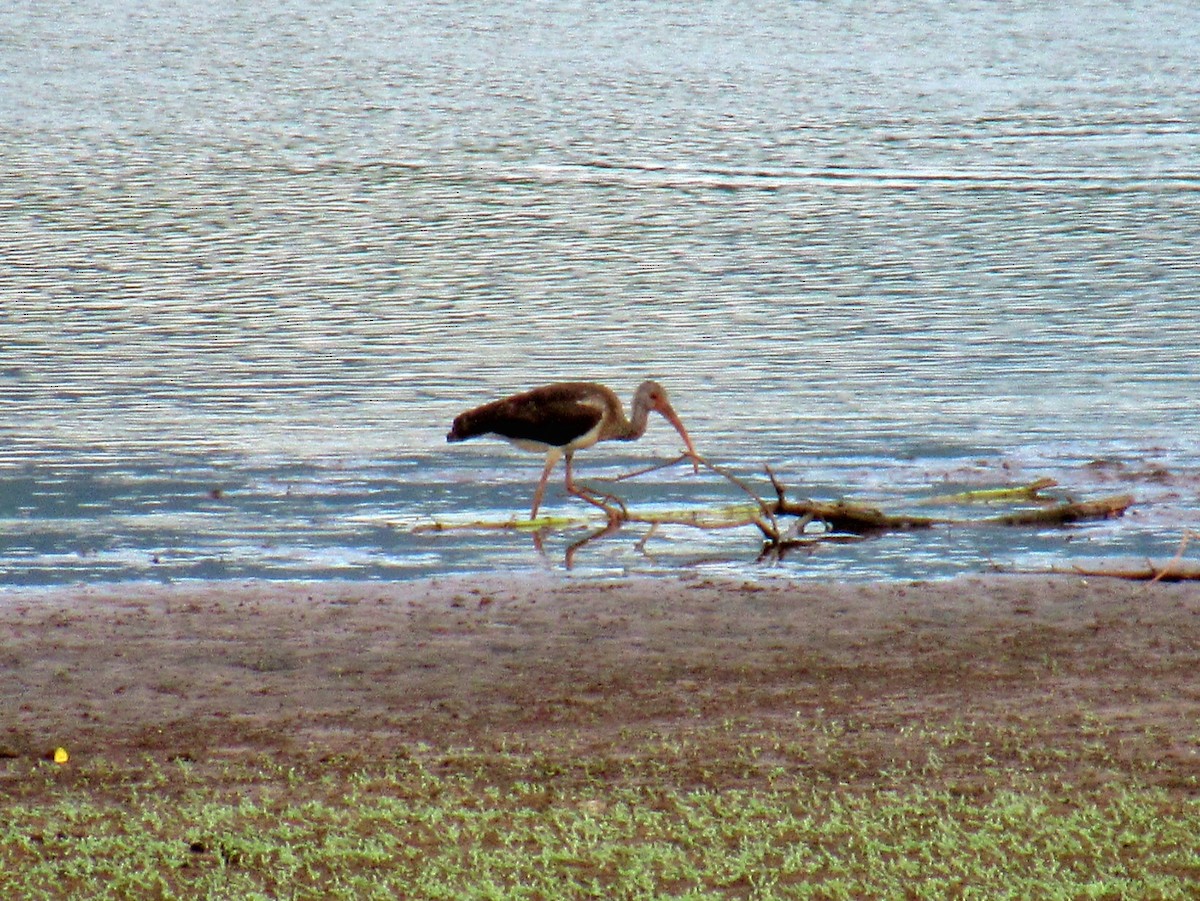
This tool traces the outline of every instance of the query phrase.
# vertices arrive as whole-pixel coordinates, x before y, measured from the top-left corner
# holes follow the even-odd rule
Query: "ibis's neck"
[[[627,420],[622,410],[614,437],[620,440],[637,440],[644,435],[648,427],[649,407],[635,398],[632,409],[632,419]]]

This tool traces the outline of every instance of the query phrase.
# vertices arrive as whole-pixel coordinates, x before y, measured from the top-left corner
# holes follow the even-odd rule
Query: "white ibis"
[[[548,478],[558,460],[566,456],[566,488],[569,493],[588,499],[588,489],[576,487],[572,475],[572,459],[575,452],[603,440],[638,440],[647,430],[649,411],[656,411],[669,421],[679,433],[695,466],[697,456],[686,430],[670,403],[664,388],[654,381],[645,381],[638,388],[633,398],[631,419],[627,419],[618,396],[606,386],[588,382],[564,382],[547,385],[480,406],[457,416],[447,437],[448,442],[463,441],[480,435],[489,435],[505,439],[521,449],[546,454],[545,465],[534,495],[530,519],[536,518]]]

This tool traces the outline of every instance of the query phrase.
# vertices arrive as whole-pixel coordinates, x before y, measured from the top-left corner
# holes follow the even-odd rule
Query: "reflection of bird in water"
[[[664,388],[656,382],[644,381],[634,395],[630,418],[626,418],[622,405],[615,393],[603,385],[587,382],[567,382],[551,384],[486,404],[463,413],[455,418],[447,439],[451,443],[487,434],[503,438],[523,449],[546,454],[546,462],[533,499],[531,519],[536,518],[550,473],[559,459],[565,457],[567,492],[591,501],[588,489],[576,486],[573,480],[572,461],[575,452],[604,440],[636,440],[646,432],[650,410],[658,412],[672,424],[683,439],[689,456],[695,460],[697,456],[686,430],[670,403]]]

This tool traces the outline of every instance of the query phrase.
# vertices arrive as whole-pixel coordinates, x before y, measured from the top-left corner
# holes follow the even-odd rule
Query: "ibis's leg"
[[[573,453],[569,452],[565,454],[565,486],[567,491],[573,494],[578,492],[573,481]]]
[[[573,453],[568,452],[565,456],[566,482],[565,485],[568,493],[588,499],[588,495],[593,492],[585,486],[578,486],[574,483],[573,474]]]
[[[615,510],[599,498],[613,502],[620,508],[621,515],[627,515],[627,511],[621,499],[613,495],[597,491],[586,486],[575,485],[573,478],[572,460],[573,456],[571,453],[566,453],[566,488],[569,493],[579,497],[605,511],[609,518],[610,526],[619,520]]]
[[[543,471],[534,495],[530,519],[536,519],[538,510],[540,506],[549,476],[558,460],[562,456],[562,452],[553,448],[547,455]],[[568,457],[568,484],[570,479]]]

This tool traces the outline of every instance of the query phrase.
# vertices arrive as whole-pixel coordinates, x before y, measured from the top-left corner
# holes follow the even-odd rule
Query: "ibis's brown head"
[[[649,411],[654,410],[670,422],[684,441],[688,455],[692,458],[694,467],[698,472],[698,456],[683,424],[669,401],[666,391],[658,382],[648,380],[642,383],[635,393],[632,410],[632,423],[638,435],[644,433],[647,424]]]

